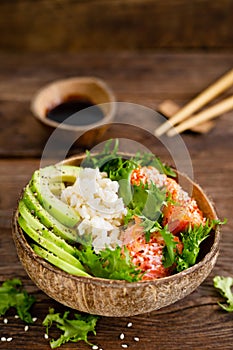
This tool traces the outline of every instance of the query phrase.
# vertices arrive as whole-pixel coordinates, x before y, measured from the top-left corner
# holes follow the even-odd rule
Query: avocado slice
[[[73,227],[79,222],[80,218],[77,212],[67,204],[63,202],[52,193],[50,189],[50,184],[58,182],[66,182],[73,183],[76,179],[78,175],[79,171],[79,167],[60,165],[58,166],[51,166],[35,171],[33,175],[29,185],[32,191],[42,206],[53,216],[60,222],[65,225],[69,227]]]
[[[21,200],[20,200],[18,208],[20,214],[24,219],[27,223],[27,225],[37,232],[40,236],[41,237],[43,237],[53,243],[60,247],[68,253],[74,255],[75,255],[76,251],[76,248],[67,243],[65,240],[56,235],[42,224],[38,219],[37,217],[34,217],[25,205],[25,203]]]
[[[57,197],[61,196],[62,189],[63,190],[65,189],[65,185],[64,182],[55,182],[50,184],[49,185],[50,191]]]
[[[85,269],[77,258],[69,253],[60,246],[59,247],[56,243],[49,240],[45,238],[45,237],[38,229],[38,231],[32,227],[30,225],[23,217],[24,216],[19,216],[18,221],[18,222],[20,226],[27,235],[33,240],[44,248],[57,256],[63,261],[75,267],[85,273]]]
[[[66,226],[61,223],[46,211],[41,205],[37,199],[34,195],[29,186],[30,185],[27,185],[24,191],[24,193],[22,199],[26,205],[33,215],[37,217],[42,224],[59,236],[67,241],[76,243],[78,240],[77,238],[78,234],[76,230],[71,228],[66,227]]]
[[[55,266],[68,273],[71,274],[79,276],[93,277],[92,276],[63,260],[57,256],[49,252],[36,244],[31,244],[31,246],[35,253],[41,257]]]

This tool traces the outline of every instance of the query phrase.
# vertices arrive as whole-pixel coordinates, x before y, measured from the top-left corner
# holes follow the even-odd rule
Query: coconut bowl
[[[220,232],[218,227],[214,230],[212,230],[210,235],[202,244],[197,263],[193,266],[179,273],[166,277],[151,281],[131,282],[98,278],[80,277],[68,274],[50,264],[34,253],[17,222],[18,215],[18,211],[16,210],[13,217],[13,237],[19,258],[25,270],[34,283],[44,292],[49,296],[64,305],[80,311],[92,314],[114,317],[130,316],[153,311],[167,306],[185,297],[194,291],[207,277],[215,265],[219,250]],[[178,173],[179,180],[182,184],[183,189],[187,191],[197,202],[204,215],[210,219],[218,219],[213,205],[200,186],[184,175]],[[74,156],[64,161],[63,164],[72,165],[80,165],[85,156]]]

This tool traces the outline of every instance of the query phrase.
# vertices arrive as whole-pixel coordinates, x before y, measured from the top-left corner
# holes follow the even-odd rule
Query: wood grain
[[[105,50],[172,49],[233,49],[233,41],[232,25],[233,17],[233,0],[203,0],[199,1],[173,0],[132,0],[128,1],[120,0],[115,1],[99,0],[82,0],[78,1],[70,0],[57,0],[53,1],[45,0],[32,1],[28,0],[13,0],[9,1],[3,0],[0,4],[0,31],[5,34],[0,36],[0,45],[3,50],[35,52],[62,51],[67,52]]]
[[[104,55],[100,53],[90,54],[71,54],[67,55],[51,54],[41,56],[35,55],[13,55],[0,54],[0,110],[2,122],[0,130],[0,156],[12,157],[17,156],[39,157],[50,134],[34,119],[30,110],[31,99],[39,88],[54,80],[66,77],[77,76],[96,76],[105,80],[113,90],[118,101],[140,104],[155,110],[162,101],[169,98],[178,103],[183,105],[206,87],[213,81],[231,68],[232,62],[232,54],[228,53],[220,54],[158,54],[147,53],[143,54],[129,53],[109,53]],[[221,123],[217,122],[217,127],[203,139],[211,143],[213,148],[217,146],[213,138],[218,137],[218,127],[225,123],[224,128],[229,131],[233,128],[231,118],[221,117]],[[116,121],[132,123],[132,119],[126,119],[119,115]],[[223,147],[229,147],[230,137],[223,142]],[[188,140],[196,146],[195,138],[191,137]],[[233,93],[232,87],[226,94]]]
[[[67,309],[51,299],[39,290],[28,277],[19,262],[11,235],[11,217],[20,191],[40,164],[40,157],[46,138],[41,126],[32,119],[29,110],[30,99],[37,89],[47,82],[65,76],[94,74],[103,78],[112,86],[119,100],[139,103],[154,108],[164,99],[170,98],[181,105],[201,90],[217,77],[229,69],[232,63],[233,54],[156,54],[122,53],[117,56],[113,53],[103,54],[77,55],[44,55],[40,57],[32,55],[0,55],[0,111],[1,115],[0,146],[0,283],[9,278],[17,277],[21,278],[26,289],[36,297],[37,301],[32,310],[33,315],[39,319],[25,332],[23,323],[14,317],[14,310],[7,313],[8,325],[3,324],[3,317],[0,317],[0,337],[14,337],[11,343],[0,342],[0,349],[29,350],[50,349],[48,342],[44,337],[45,330],[42,322],[50,307],[54,307],[56,311],[63,312]],[[233,136],[232,112],[220,117],[214,129],[206,135],[187,133],[182,136],[191,156],[195,179],[212,199],[220,218],[228,217],[228,223],[222,229],[222,237],[219,256],[216,266],[210,275],[195,292],[173,305],[151,313],[128,318],[101,318],[98,323],[96,336],[90,335],[89,340],[103,349],[122,349],[121,343],[129,344],[129,349],[146,350],[170,350],[205,350],[210,349],[225,350],[232,349],[233,339],[232,327],[233,323],[232,315],[221,310],[217,303],[222,298],[213,287],[212,279],[214,275],[220,274],[233,276],[232,258],[233,232],[232,206]],[[159,144],[155,144],[152,139],[148,140],[155,152],[165,160],[170,158]],[[78,349],[77,344],[68,343],[63,349]],[[90,349],[88,345],[79,343],[79,350]],[[120,341],[119,336],[122,331],[125,335],[124,341]],[[52,337],[58,336],[59,332],[53,328]],[[126,327],[129,321],[133,323],[131,328]],[[134,340],[135,336],[140,338],[139,343]]]

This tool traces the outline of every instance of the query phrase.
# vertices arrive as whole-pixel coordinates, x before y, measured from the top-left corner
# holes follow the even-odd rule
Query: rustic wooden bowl
[[[198,262],[193,266],[181,272],[171,276],[151,281],[134,282],[130,283],[125,281],[103,279],[99,278],[78,277],[67,273],[53,266],[35,254],[30,246],[17,222],[18,211],[16,211],[13,218],[13,237],[19,258],[29,276],[37,286],[52,298],[65,305],[80,311],[98,315],[118,317],[129,316],[149,312],[164,307],[177,301],[183,298],[195,290],[205,279],[214,267],[219,251],[220,232],[218,227],[212,231],[210,235],[203,243],[200,253]],[[200,187],[184,175],[178,174],[180,180],[182,180],[182,187],[188,191],[192,188],[192,195],[195,199],[206,217],[212,219],[217,219],[216,213],[211,202]],[[79,165],[85,156],[76,156],[64,161],[64,164],[75,165]]]
[[[41,88],[32,99],[31,108],[33,114],[39,122],[41,122],[49,132],[59,128],[60,135],[64,140],[68,140],[72,139],[80,145],[88,147],[98,142],[105,132],[107,130],[108,124],[112,122],[115,116],[116,107],[114,94],[110,87],[101,79],[94,77],[72,77],[70,78],[55,81]],[[64,123],[59,124],[58,122],[47,118],[47,112],[51,109],[70,98],[75,96],[81,98],[91,101],[93,105],[98,105],[103,113],[103,117],[100,121],[84,125],[71,125]]]

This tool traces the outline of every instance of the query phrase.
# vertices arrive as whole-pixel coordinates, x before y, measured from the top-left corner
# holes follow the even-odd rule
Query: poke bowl
[[[130,316],[153,311],[169,305],[192,293],[209,275],[217,260],[220,238],[219,221],[213,205],[200,186],[186,176],[166,166],[153,154],[153,164],[148,166],[148,157],[144,157],[144,163],[134,155],[122,153],[110,157],[108,152],[96,155],[84,154],[71,157],[58,164],[35,171],[31,180],[23,190],[13,217],[13,227],[12,232],[18,256],[25,270],[34,283],[49,296],[64,305],[85,313],[114,317]],[[96,166],[96,159],[102,161],[101,166]]]

